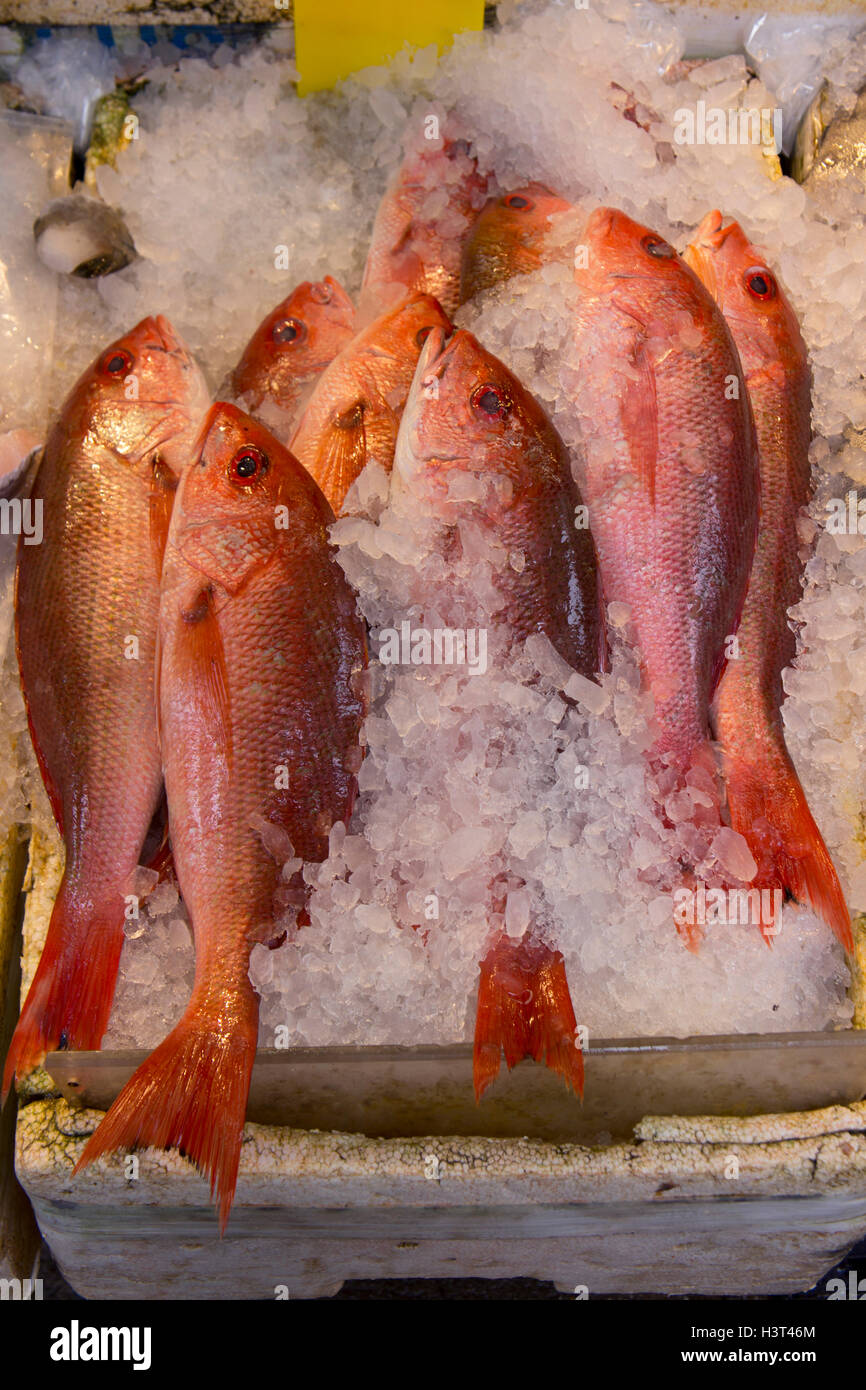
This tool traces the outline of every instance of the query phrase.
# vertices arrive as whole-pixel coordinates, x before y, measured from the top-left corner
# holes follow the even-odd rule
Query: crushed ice
[[[862,535],[827,532],[828,502],[866,484],[866,395],[860,371],[866,356],[866,197],[849,191],[832,218],[793,181],[774,179],[766,154],[751,146],[689,147],[674,140],[675,112],[687,105],[773,107],[774,45],[760,51],[760,79],[736,56],[698,67],[682,62],[683,38],[668,11],[610,0],[586,10],[542,5],[500,6],[500,29],[459,39],[440,61],[430,49],[359,74],[334,93],[298,100],[281,32],[257,45],[177,61],[163,46],[151,53],[148,86],[134,98],[141,137],[98,175],[101,195],[123,212],[142,259],[95,285],[54,280],[35,260],[27,237],[39,204],[31,163],[0,123],[7,197],[0,212],[0,247],[33,295],[15,301],[28,332],[0,334],[0,367],[10,388],[0,426],[44,426],[47,411],[105,342],[146,313],[167,313],[217,385],[260,319],[297,281],[332,273],[356,294],[375,210],[410,123],[453,114],[502,189],[536,178],[582,207],[614,203],[682,246],[706,210],[718,205],[766,249],[795,302],[813,361],[818,493],[803,527],[804,552],[815,543],[799,608],[800,652],[786,679],[785,721],[792,755],[855,909],[866,910],[862,777],[866,740],[866,546]],[[564,953],[578,1019],[596,1036],[823,1029],[850,1021],[842,950],[814,915],[788,908],[772,951],[752,927],[708,925],[699,954],[687,953],[673,930],[665,884],[674,848],[703,792],[696,784],[660,823],[648,794],[643,756],[652,712],[629,645],[629,611],[612,604],[613,670],[597,684],[572,672],[540,641],[515,654],[494,624],[486,671],[376,664],[358,806],[348,833],[335,826],[326,863],[306,866],[311,920],[276,949],[256,946],[250,971],[262,997],[260,1042],[272,1047],[279,1026],[292,1044],[447,1042],[471,1037],[478,958],[492,922],[518,936],[532,915]],[[577,438],[568,400],[570,272],[555,261],[464,306],[458,319],[504,360],[548,409],[568,442]],[[372,466],[357,482],[351,510],[334,532],[371,629],[374,656],[380,632],[416,615],[419,577],[434,595],[448,568],[392,497],[382,471]],[[180,1015],[192,981],[193,953],[186,913],[172,883],[150,886],[125,946],[107,1046],[152,1046]],[[847,111],[866,78],[866,54],[836,27],[824,46],[809,29],[809,83],[829,75],[834,102]],[[10,649],[11,553],[3,564],[4,712],[10,739],[24,727]],[[52,66],[70,62],[47,42],[14,79],[51,110]],[[712,842],[717,868],[748,876],[743,843],[730,831]],[[497,562],[476,552],[477,601],[491,603]],[[3,759],[4,823],[21,815],[21,787]],[[52,381],[41,377],[57,302]],[[294,873],[291,846],[269,839],[269,849]],[[488,895],[493,877],[505,888],[495,916]],[[581,220],[563,218],[563,245]],[[55,114],[69,116],[67,84]],[[80,63],[94,59],[83,39]]]

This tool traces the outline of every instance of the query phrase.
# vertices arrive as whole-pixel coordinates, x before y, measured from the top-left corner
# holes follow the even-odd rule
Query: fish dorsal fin
[[[178,479],[172,470],[157,453],[152,462],[149,498],[149,511],[150,533],[157,575],[161,575],[163,560]]]
[[[310,471],[337,514],[349,489],[363,470],[367,460],[367,435],[365,421],[365,401],[358,400],[331,423],[322,434]]]

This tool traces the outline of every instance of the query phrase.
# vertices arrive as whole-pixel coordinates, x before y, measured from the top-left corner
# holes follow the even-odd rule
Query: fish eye
[[[746,272],[745,281],[747,289],[754,298],[761,300],[767,300],[773,298],[776,293],[776,283],[772,274],[765,267],[753,267]]]
[[[103,360],[102,369],[106,374],[114,376],[126,375],[131,371],[133,364],[133,359],[130,353],[123,349],[113,349],[108,352]]]
[[[234,454],[229,467],[229,473],[231,480],[242,485],[250,485],[268,469],[268,457],[259,449],[252,445],[244,445]]]
[[[534,206],[533,202],[528,198],[522,195],[516,194],[509,194],[504,197],[502,201],[503,205],[509,209],[526,210],[531,210]]]
[[[497,386],[488,383],[477,387],[471,398],[471,404],[473,409],[482,413],[492,419],[501,418],[507,413],[511,405],[511,401],[507,393],[501,390]]]
[[[662,238],[654,234],[648,234],[642,238],[641,245],[647,253],[657,258],[662,259],[673,258],[676,254],[673,247]]]
[[[306,334],[305,325],[299,320],[295,318],[287,318],[277,322],[272,330],[271,337],[274,342],[290,344],[301,340]]]

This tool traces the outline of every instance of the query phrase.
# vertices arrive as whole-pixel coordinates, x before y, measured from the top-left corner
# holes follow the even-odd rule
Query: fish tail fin
[[[174,1029],[133,1074],[88,1142],[74,1170],[75,1174],[97,1158],[120,1149],[149,1148],[180,1149],[210,1181],[211,1193],[218,1207],[221,1233],[225,1230],[236,1186],[245,1117],[257,1037],[258,1001],[250,985],[239,987],[229,1002],[224,995],[197,1004],[195,989],[186,1013]],[[228,1012],[237,1018],[236,1026],[219,1025],[213,1014],[216,1006],[223,1021]]]
[[[833,861],[812,815],[793,765],[785,752],[768,767],[729,759],[725,767],[731,825],[745,837],[759,870],[749,887],[766,890],[778,889],[802,905],[807,905],[828,924],[847,952],[853,952],[851,917]],[[762,919],[762,931],[769,942],[777,933],[776,913],[772,912],[769,924]]]
[[[59,1049],[98,1050],[108,1024],[123,942],[123,906],[120,898],[116,907],[85,911],[73,897],[64,877],[53,909],[43,951],[11,1041],[5,1064],[0,1102],[4,1102],[15,1077],[22,1078],[43,1061],[47,1053]]]
[[[501,936],[480,963],[480,979],[474,1045],[473,1072],[476,1097],[478,1101],[500,1071],[502,1053],[509,1070],[526,1056],[544,1062],[583,1098],[584,1064],[562,955],[529,935],[516,942]]]

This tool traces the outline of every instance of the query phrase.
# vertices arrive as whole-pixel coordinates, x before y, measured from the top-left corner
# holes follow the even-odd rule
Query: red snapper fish
[[[41,958],[11,1043],[4,1072],[3,1093],[55,1049],[97,1050],[107,1025],[122,945],[128,879],[138,863],[163,787],[157,736],[153,672],[162,557],[177,477],[186,463],[208,396],[198,367],[167,320],[159,316],[145,319],[101,354],[73,387],[48,438],[33,488],[33,501],[43,509],[44,529],[41,545],[19,544],[16,590],[16,631],[19,668],[34,750],[66,852],[66,864]]]
[[[296,857],[320,863],[328,856],[330,827],[350,817],[360,764],[359,733],[365,712],[362,672],[366,664],[366,630],[327,535],[334,513],[308,473],[264,428],[231,405],[217,403],[206,418],[197,449],[178,491],[166,553],[159,621],[158,704],[171,837],[179,886],[191,916],[196,944],[196,971],[192,994],[180,1023],[132,1076],[87,1144],[78,1168],[115,1149],[144,1146],[182,1149],[210,1179],[224,1229],[233,1198],[258,1027],[258,1000],[247,972],[252,945],[271,938],[282,869],[267,847],[269,824],[287,833]]]
[[[536,632],[545,635],[567,663],[590,678],[606,663],[603,613],[594,545],[589,530],[575,527],[576,509],[582,504],[565,446],[541,407],[507,368],[466,331],[457,331],[446,345],[442,330],[434,330],[425,344],[401,425],[395,462],[397,485],[407,489],[436,524],[448,528],[469,515],[498,547],[524,558],[518,570],[507,564],[497,576],[503,618],[514,638],[521,642]],[[503,1052],[509,1069],[526,1056],[543,1061],[582,1094],[583,1064],[563,958],[532,924],[519,941],[498,934],[481,963],[474,1049],[474,1082],[478,1099],[497,1074]],[[474,475],[485,485],[483,496],[470,504],[450,486],[459,473]]]
[[[759,869],[751,887],[772,890],[781,888],[786,896],[810,905],[830,926],[847,951],[853,950],[850,916],[833,862],[811,813],[785,743],[781,713],[783,669],[793,661],[797,644],[786,614],[800,599],[802,566],[798,554],[797,518],[811,496],[810,444],[811,378],[806,349],[795,314],[776,276],[736,222],[724,226],[720,211],[711,211],[698,228],[684,257],[719,303],[739,351],[756,425],[760,467],[762,507],[757,546],[738,634],[739,657],[728,663],[716,695],[713,718],[721,753],[731,824],[747,840]],[[764,927],[776,926],[773,916]]]
[[[695,797],[692,819],[707,844],[720,824],[721,791],[709,735],[709,709],[742,613],[755,548],[760,492],[755,431],[739,358],[724,318],[706,288],[664,239],[616,210],[602,207],[591,215],[586,226],[587,266],[574,271],[581,294],[574,322],[581,367],[575,390],[586,452],[581,484],[596,542],[606,600],[627,604],[647,684],[654,697],[656,737],[647,759],[660,804],[674,792]]]
[[[408,292],[435,296],[447,315],[454,313],[460,301],[460,273],[462,248],[476,214],[483,203],[488,181],[478,173],[477,162],[465,140],[447,138],[422,142],[409,152],[387,189],[376,216],[362,284],[360,310],[365,321],[391,307]]]

